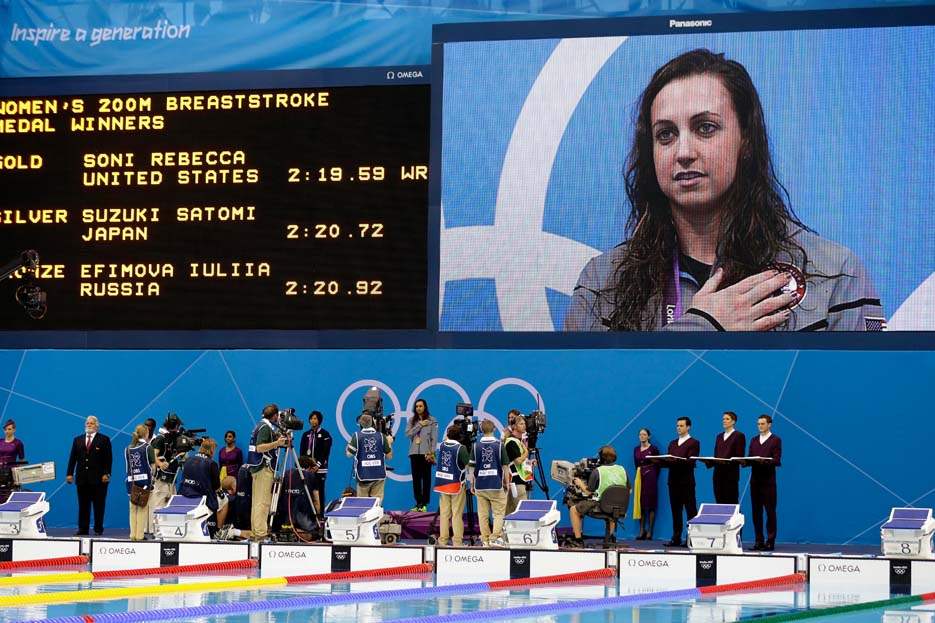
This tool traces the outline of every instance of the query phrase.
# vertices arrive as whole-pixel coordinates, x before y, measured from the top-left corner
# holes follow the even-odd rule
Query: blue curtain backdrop
[[[0,419],[14,418],[29,461],[55,460],[60,478],[41,487],[51,494],[50,526],[73,526],[76,518],[76,493],[62,478],[71,438],[82,433],[84,416],[96,413],[115,446],[114,480],[108,497],[107,528],[128,526],[122,454],[132,428],[149,416],[161,421],[169,410],[178,412],[188,427],[207,427],[216,438],[235,428],[242,448],[264,404],[295,407],[303,419],[313,409],[319,409],[336,440],[327,492],[333,498],[350,482],[350,460],[345,458],[338,419],[350,431],[361,407],[362,387],[347,392],[342,412],[335,412],[343,392],[357,382],[381,382],[394,393],[401,409],[421,395],[444,426],[453,418],[455,402],[465,399],[502,420],[510,408],[533,411],[538,393],[550,419],[540,443],[544,460],[590,457],[603,442],[614,444],[629,474],[633,474],[631,453],[640,427],[649,427],[662,450],[674,436],[675,418],[690,415],[704,454],[712,452],[723,409],[739,413],[739,427],[751,439],[759,413],[775,416],[774,432],[783,438],[784,455],[779,474],[779,526],[781,541],[874,543],[879,537],[878,527],[892,506],[935,504],[935,485],[931,477],[930,409],[935,358],[931,353],[780,351],[484,351],[480,350],[268,351],[12,351],[0,351]],[[386,504],[391,510],[412,507],[411,482],[389,481]],[[409,475],[408,444],[400,438],[391,464],[402,479]],[[656,536],[669,537],[668,495],[661,494]],[[698,468],[698,501],[712,501],[710,471]],[[385,392],[386,411],[394,410],[392,396]],[[551,495],[560,497],[559,485],[550,481]],[[413,390],[434,379],[444,379],[420,391]],[[627,520],[625,534],[634,535],[633,522]],[[749,513],[749,495],[744,496],[744,510]],[[514,384],[496,386],[503,378]]]

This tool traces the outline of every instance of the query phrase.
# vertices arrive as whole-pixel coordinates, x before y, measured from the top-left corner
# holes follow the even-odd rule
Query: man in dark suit
[[[751,502],[756,542],[753,549],[759,551],[774,551],[777,528],[776,510],[777,499],[776,468],[781,465],[782,446],[780,437],[771,433],[772,417],[765,414],[758,417],[757,424],[759,434],[751,439],[749,450],[749,456],[762,457],[769,460],[751,462],[751,478],[750,482]],[[766,539],[763,533],[763,518],[764,510],[766,515]]]
[[[700,455],[700,443],[690,435],[691,421],[689,417],[679,417],[677,421],[677,430],[678,438],[669,443],[667,454],[687,460],[673,460],[665,465],[669,468],[668,481],[668,487],[673,526],[673,537],[666,545],[672,547],[679,547],[683,544],[681,539],[683,524],[682,514],[683,508],[688,520],[692,519],[697,513],[694,471],[696,462],[690,458]]]
[[[99,536],[103,533],[105,503],[112,465],[112,449],[109,437],[99,433],[99,421],[94,415],[86,418],[84,434],[76,437],[73,441],[66,472],[66,483],[76,483],[79,507],[77,535],[88,535],[92,504],[94,511],[94,533]]]

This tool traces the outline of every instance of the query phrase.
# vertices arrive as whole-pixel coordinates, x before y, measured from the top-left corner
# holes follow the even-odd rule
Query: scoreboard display
[[[30,248],[41,255],[35,275],[15,274],[0,293],[8,302],[0,306],[0,322],[5,330],[372,329],[422,329],[426,328],[427,224],[430,95],[428,85],[404,85],[129,93],[0,98],[0,250],[11,258]],[[40,323],[28,318],[11,299],[17,282],[32,278],[47,293],[48,311]]]

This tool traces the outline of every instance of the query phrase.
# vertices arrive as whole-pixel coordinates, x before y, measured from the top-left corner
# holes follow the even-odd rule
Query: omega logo
[[[99,553],[104,554],[108,554],[115,555],[113,554],[126,555],[135,555],[136,553],[135,548],[131,547],[109,547],[101,546]]]
[[[445,554],[445,562],[466,563],[483,563],[484,559],[482,555],[454,554]]]
[[[307,558],[306,552],[300,551],[272,551],[272,549],[269,553],[269,558],[277,558],[281,559],[285,558],[294,559],[303,559]],[[343,559],[342,555],[338,553],[337,558]]]
[[[859,566],[855,564],[825,564],[823,563],[818,565],[818,572],[839,573],[860,573],[861,571]]]

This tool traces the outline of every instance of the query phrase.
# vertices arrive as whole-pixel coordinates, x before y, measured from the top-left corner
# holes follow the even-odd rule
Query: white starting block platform
[[[738,554],[742,553],[740,531],[744,524],[744,517],[740,512],[740,506],[735,504],[717,504],[703,503],[695,517],[688,521],[688,541],[689,549],[695,553]]]
[[[144,569],[166,566],[203,564],[240,561],[250,559],[248,542],[185,542],[110,540],[93,539],[91,543],[91,571]]]
[[[556,538],[556,527],[561,519],[555,500],[526,500],[520,501],[515,511],[505,517],[503,533],[510,548],[559,550]]]
[[[884,556],[898,558],[927,559],[931,560],[935,559],[935,552],[933,552],[933,536],[935,536],[935,521],[932,509],[918,508],[901,508],[897,507],[892,509],[888,521],[881,526],[881,551]]]
[[[0,562],[14,562],[78,556],[81,552],[81,540],[77,538],[70,539],[46,538],[31,539],[27,538],[0,538]]]
[[[485,548],[436,547],[434,552],[437,581],[439,585],[469,582],[482,582],[547,576],[604,569],[613,565],[613,552],[601,550],[553,550]]]
[[[212,514],[206,503],[205,497],[191,498],[180,495],[174,495],[170,498],[167,506],[155,511],[153,515],[154,527],[154,532],[157,537],[164,540],[194,542],[194,541],[209,542],[210,538],[207,523]]]
[[[399,545],[383,546],[324,544],[271,543],[259,545],[259,565],[261,577],[273,577],[316,574],[349,571],[358,571],[423,564],[431,559],[430,551],[432,547]]]
[[[380,545],[381,541],[378,526],[384,514],[379,498],[371,497],[347,497],[340,500],[336,507],[325,513],[327,534],[334,543],[348,546],[367,545]]]
[[[798,571],[798,557],[794,555],[724,554],[683,552],[620,551],[618,555],[618,573],[622,595],[649,590],[675,590],[714,585],[752,581],[793,574]]]
[[[43,516],[51,509],[49,503],[45,498],[45,492],[14,491],[4,503],[0,504],[0,535],[9,537],[42,538],[47,537]]]
[[[873,600],[888,598],[891,595],[915,595],[931,592],[935,586],[935,560],[903,559],[887,557],[829,556],[820,556],[808,555],[808,569],[809,593],[836,594],[845,591],[873,592]]]

